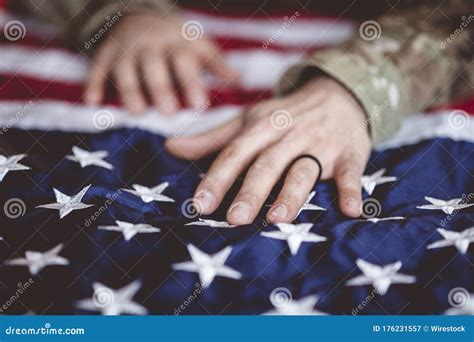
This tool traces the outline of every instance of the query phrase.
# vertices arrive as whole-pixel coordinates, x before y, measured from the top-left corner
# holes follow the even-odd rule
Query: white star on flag
[[[316,192],[317,191],[312,191],[308,196],[305,203],[303,205],[299,210],[297,215],[295,216],[299,216],[300,213],[305,210],[311,210],[315,211],[317,210],[322,211],[326,211],[326,209],[314,204],[310,203],[313,197],[315,196]]]
[[[232,250],[231,246],[226,247],[220,251],[212,255],[206,253],[200,250],[192,244],[188,244],[187,248],[191,257],[192,261],[187,261],[180,263],[172,264],[172,269],[177,270],[198,273],[202,287],[206,288],[210,286],[216,276],[220,276],[233,279],[239,279],[242,277],[241,273],[225,265],[225,263],[230,255]]]
[[[141,286],[140,281],[134,281],[126,286],[117,290],[112,289],[100,283],[96,282],[93,283],[93,287],[94,291],[92,299],[83,299],[75,303],[76,308],[89,311],[100,311],[102,315],[119,315],[124,314],[139,315],[143,315],[147,314],[147,309],[133,300],[133,298],[139,290]]]
[[[311,295],[298,300],[292,299],[287,303],[283,305],[274,305],[274,309],[271,310],[264,313],[264,315],[287,315],[291,316],[302,315],[326,315],[328,314],[314,309],[319,299],[317,295]]]
[[[369,221],[367,222],[377,223],[381,221],[398,220],[402,220],[406,219],[406,217],[400,216],[395,216],[393,217],[386,217],[382,218],[378,217],[369,218],[362,221]]]
[[[136,234],[141,233],[157,233],[161,231],[160,229],[152,226],[148,224],[135,224],[127,222],[116,220],[117,226],[99,226],[98,229],[112,231],[120,232],[123,234],[125,241],[130,241]]]
[[[141,198],[144,202],[149,203],[153,201],[164,202],[175,202],[175,200],[162,194],[163,191],[170,185],[167,181],[156,186],[151,188],[144,186],[136,184],[132,185],[134,190],[128,189],[122,189],[125,191],[137,196]]]
[[[185,224],[185,226],[208,226],[218,228],[232,228],[237,226],[229,224],[227,221],[217,221],[209,219],[203,219],[199,218],[198,221],[196,221]]]
[[[392,176],[383,177],[385,176],[383,176],[387,169],[383,168],[370,175],[364,175],[361,179],[362,185],[366,192],[371,196],[376,186],[390,182],[393,182],[397,180],[397,178]]]
[[[456,198],[448,200],[443,200],[430,197],[426,196],[424,199],[432,204],[417,206],[418,209],[441,210],[446,214],[451,215],[454,211],[466,208],[474,205],[474,203],[468,204],[462,203],[463,199],[461,198]]]
[[[61,219],[70,213],[75,210],[79,210],[87,208],[93,206],[92,204],[86,204],[81,202],[83,197],[90,187],[92,185],[89,185],[84,188],[78,193],[72,196],[68,196],[56,189],[53,189],[55,194],[56,200],[57,202],[37,206],[36,208],[40,208],[53,209],[59,210],[59,215]]]
[[[346,286],[359,286],[372,284],[379,295],[385,295],[392,284],[409,284],[413,283],[417,280],[414,276],[397,273],[402,266],[402,262],[398,261],[394,263],[381,266],[373,264],[361,259],[357,259],[356,264],[363,273],[363,275],[360,275],[346,282]]]
[[[0,182],[1,182],[9,171],[15,171],[26,170],[30,169],[30,168],[22,164],[21,164],[17,162],[26,157],[27,156],[23,154],[17,155],[15,155],[8,157],[0,154]]]
[[[6,265],[13,266],[27,266],[31,275],[36,276],[44,267],[52,265],[68,265],[69,261],[65,258],[58,255],[62,249],[64,245],[60,244],[55,247],[45,252],[31,251],[27,250],[25,253],[25,258],[18,258],[9,260],[5,262]]]
[[[455,246],[459,252],[459,253],[464,254],[467,252],[470,243],[474,242],[474,226],[461,232],[454,231],[450,231],[440,228],[437,229],[440,235],[442,235],[444,239],[440,240],[428,245],[428,249],[442,248],[444,247]]]
[[[286,240],[288,244],[290,251],[292,255],[296,255],[303,241],[304,242],[313,242],[315,243],[325,241],[327,240],[327,238],[308,231],[313,227],[313,224],[311,223],[289,224],[291,223],[279,223],[275,225],[279,228],[279,231],[261,232],[260,235],[270,238],[282,240]]]
[[[85,166],[93,165],[111,170],[113,169],[113,166],[109,163],[103,160],[103,159],[107,157],[109,153],[103,150],[92,152],[87,151],[76,146],[72,146],[72,151],[73,155],[66,156],[66,158],[72,161],[79,163],[82,168],[87,167]]]

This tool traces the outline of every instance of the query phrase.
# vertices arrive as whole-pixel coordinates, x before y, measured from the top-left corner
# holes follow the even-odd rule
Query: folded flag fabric
[[[225,221],[225,211],[240,184],[235,184],[219,209],[210,216],[200,217],[192,206],[193,192],[215,156],[194,162],[176,159],[163,148],[166,137],[203,131],[233,117],[247,105],[271,95],[271,88],[283,71],[300,57],[302,50],[320,48],[348,39],[355,25],[350,21],[318,16],[303,16],[286,26],[284,17],[235,18],[187,10],[188,21],[219,41],[231,65],[242,73],[241,87],[228,89],[209,78],[213,101],[200,110],[184,109],[174,117],[164,117],[151,108],[141,117],[131,117],[118,105],[113,93],[103,107],[87,107],[80,101],[88,60],[63,46],[50,27],[6,13],[0,15],[1,26],[16,24],[24,32],[15,39],[3,35],[0,44],[0,112],[1,140],[10,151],[0,157],[0,314],[177,314],[474,314],[474,248],[474,120],[469,113],[472,103],[416,114],[406,120],[394,138],[375,147],[362,180],[364,201],[360,219],[345,218],[337,207],[335,182],[324,181],[317,184],[293,224],[270,225],[264,220],[266,206],[252,225],[234,227]]]

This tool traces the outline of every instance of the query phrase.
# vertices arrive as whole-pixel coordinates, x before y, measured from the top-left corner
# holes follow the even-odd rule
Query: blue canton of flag
[[[234,186],[219,210],[210,217],[199,217],[190,204],[195,189],[212,158],[195,163],[174,159],[163,148],[164,137],[135,129],[119,129],[99,134],[87,134],[17,130],[12,128],[7,135],[17,151],[28,151],[28,155],[1,159],[4,179],[1,183],[0,202],[5,204],[5,215],[1,219],[1,296],[6,302],[20,285],[32,279],[32,284],[18,302],[14,302],[9,312],[16,313],[32,312],[54,314],[100,313],[107,314],[215,314],[312,313],[350,314],[354,311],[366,314],[426,314],[443,312],[449,308],[448,294],[452,288],[473,289],[472,254],[468,245],[474,240],[472,195],[473,143],[445,138],[428,139],[414,144],[374,152],[363,180],[365,191],[363,212],[360,219],[347,219],[337,209],[335,185],[330,181],[319,183],[293,224],[268,225],[264,219],[265,207],[253,225],[234,227],[225,222],[225,212],[238,186]],[[363,301],[368,302],[363,309],[356,309]],[[80,150],[78,158],[69,157]]]

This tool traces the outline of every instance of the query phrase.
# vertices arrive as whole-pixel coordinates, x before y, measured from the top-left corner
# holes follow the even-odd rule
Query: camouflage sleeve
[[[379,142],[389,138],[398,128],[403,117],[434,105],[439,105],[455,99],[474,95],[474,14],[474,0],[435,0],[425,6],[407,7],[399,11],[394,15],[385,15],[362,23],[359,27],[358,34],[345,44],[315,53],[303,62],[290,68],[283,76],[277,86],[277,91],[282,94],[287,93],[299,86],[310,75],[327,75],[339,81],[356,97],[365,111],[373,140]]]
[[[94,47],[95,43],[126,14],[135,13],[143,11],[154,11],[163,15],[173,12],[176,5],[173,1],[163,0],[59,0],[38,1],[31,0],[21,0],[21,7],[29,13],[53,23],[67,37],[79,48],[88,50]]]

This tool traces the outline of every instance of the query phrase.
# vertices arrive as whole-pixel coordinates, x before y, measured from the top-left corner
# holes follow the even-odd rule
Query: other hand
[[[95,54],[85,87],[85,100],[87,104],[98,105],[104,98],[105,87],[109,76],[113,79],[119,94],[120,101],[131,113],[138,114],[145,110],[146,102],[144,93],[145,89],[160,112],[168,115],[173,113],[180,107],[174,82],[175,78],[187,105],[198,108],[206,104],[209,98],[207,90],[201,79],[203,68],[220,78],[229,81],[234,80],[237,75],[225,62],[217,46],[211,41],[204,37],[197,39],[186,38],[182,31],[183,23],[180,18],[175,16],[161,17],[156,14],[141,14],[139,15],[128,15],[121,19],[112,29],[98,48]]]

